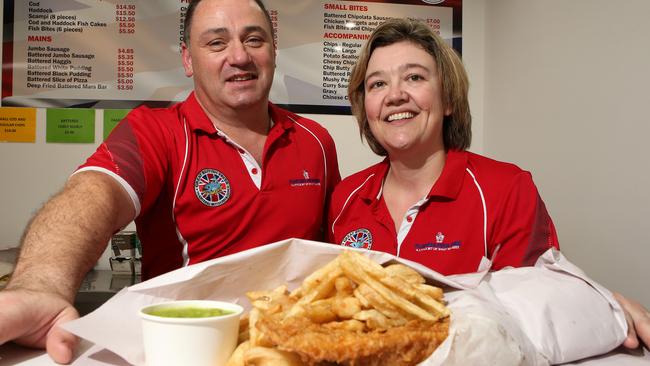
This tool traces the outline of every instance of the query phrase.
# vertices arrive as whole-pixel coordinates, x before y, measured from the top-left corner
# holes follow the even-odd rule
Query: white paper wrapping
[[[624,341],[627,330],[624,314],[609,292],[589,279],[557,251],[550,250],[532,267],[445,277],[418,264],[384,253],[362,250],[372,259],[380,263],[395,260],[411,266],[428,278],[445,287],[446,297],[452,316],[449,336],[423,365],[464,365],[471,364],[526,365],[544,365],[571,361],[608,352]],[[134,365],[144,365],[141,327],[138,311],[142,306],[169,299],[212,299],[239,303],[247,309],[251,307],[245,296],[246,291],[268,289],[287,283],[290,289],[297,287],[307,275],[336,257],[344,247],[297,239],[292,239],[179,269],[123,290],[94,312],[63,326],[71,332],[117,354]]]

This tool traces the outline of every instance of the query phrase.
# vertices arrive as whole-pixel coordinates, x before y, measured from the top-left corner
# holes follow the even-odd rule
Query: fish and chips
[[[428,284],[422,276],[414,270],[402,264],[392,264],[385,267],[356,252],[346,250],[332,261],[305,278],[301,286],[290,292],[285,285],[269,291],[254,291],[246,293],[253,307],[247,317],[241,319],[239,345],[226,365],[233,366],[368,365],[415,365],[427,358],[447,336],[450,312],[444,304],[442,289]]]

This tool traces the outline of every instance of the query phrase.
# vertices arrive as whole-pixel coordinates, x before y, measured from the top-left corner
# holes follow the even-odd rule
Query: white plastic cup
[[[214,366],[225,365],[237,345],[239,320],[243,310],[241,306],[231,303],[208,300],[177,300],[145,306],[139,311],[142,321],[145,358],[147,366],[177,366],[181,365],[204,366]],[[151,315],[150,312],[161,309],[179,307],[208,308],[217,308],[231,312],[229,314],[209,317],[179,318]]]

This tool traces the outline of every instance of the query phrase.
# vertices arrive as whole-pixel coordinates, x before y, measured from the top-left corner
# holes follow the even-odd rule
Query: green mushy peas
[[[233,311],[216,308],[187,307],[169,307],[167,308],[154,308],[146,311],[147,314],[155,316],[173,318],[201,318],[227,315],[235,312]]]

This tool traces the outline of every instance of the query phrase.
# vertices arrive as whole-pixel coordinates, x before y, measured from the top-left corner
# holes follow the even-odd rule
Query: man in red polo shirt
[[[275,67],[275,52],[270,18],[260,0],[193,0],[186,11],[182,57],[186,76],[194,78],[194,92],[183,102],[169,109],[138,108],[128,115],[80,169],[70,177],[63,191],[49,201],[34,219],[25,234],[19,259],[10,283],[0,295],[0,344],[10,340],[33,347],[45,347],[52,358],[59,363],[70,363],[77,339],[56,326],[79,316],[71,304],[83,278],[99,258],[112,234],[135,219],[143,250],[142,275],[146,278],[186,265],[291,237],[322,240],[325,203],[333,187],[340,179],[333,140],[322,126],[270,104],[268,98]]]
[[[112,177],[129,193],[135,212],[135,221],[143,249],[142,276],[146,279],[183,266],[237,252],[290,237],[322,240],[325,201],[335,184],[340,179],[333,140],[324,128],[313,122],[270,104],[264,105],[273,126],[265,126],[269,131],[258,152],[262,159],[254,157],[257,146],[244,146],[212,122],[201,106],[196,92],[171,109],[152,110],[145,107],[134,109],[76,173],[99,171]]]

